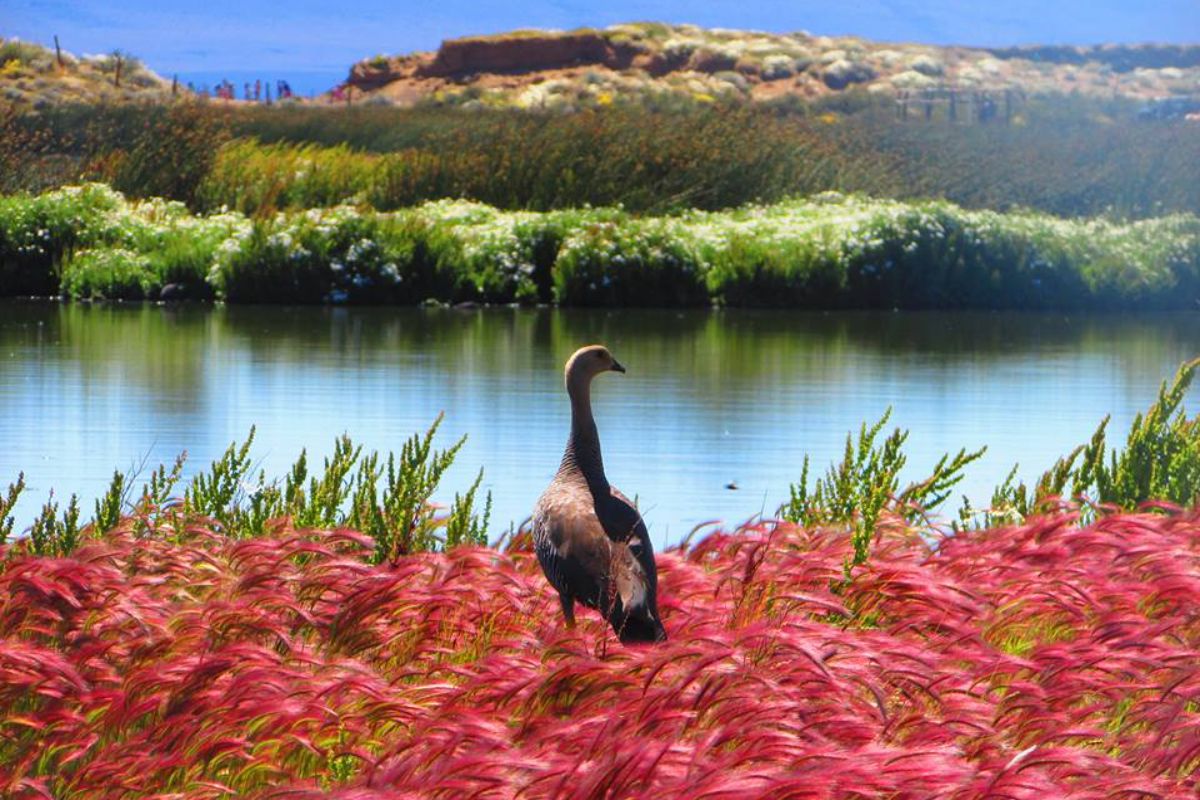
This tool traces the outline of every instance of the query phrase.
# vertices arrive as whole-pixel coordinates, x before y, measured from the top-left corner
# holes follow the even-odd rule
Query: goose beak
[[[618,362],[614,359],[612,365],[611,370],[616,372],[625,373],[626,371],[625,367]]]

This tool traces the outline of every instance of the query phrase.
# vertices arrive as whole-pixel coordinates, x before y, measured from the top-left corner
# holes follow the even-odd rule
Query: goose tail
[[[619,624],[615,626],[620,640],[623,644],[634,643],[654,643],[666,641],[667,634],[661,622],[654,616],[644,613],[627,615],[623,620],[618,620]]]

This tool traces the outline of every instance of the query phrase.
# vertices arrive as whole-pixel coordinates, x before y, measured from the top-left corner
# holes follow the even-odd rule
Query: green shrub
[[[123,248],[105,248],[79,251],[67,263],[63,273],[61,289],[64,294],[77,299],[130,299],[135,300],[156,297],[162,286],[147,257]]]
[[[809,459],[805,458],[799,483],[790,486],[790,499],[778,512],[783,519],[809,527],[832,525],[851,525],[854,554],[844,564],[846,578],[850,577],[853,568],[866,562],[877,526],[884,512],[890,511],[912,522],[937,508],[948,497],[952,487],[962,480],[965,467],[983,456],[986,448],[971,452],[964,449],[954,456],[943,455],[927,478],[900,489],[899,474],[907,459],[902,449],[909,433],[896,428],[879,446],[875,441],[892,414],[890,408],[872,427],[862,424],[857,443],[847,434],[843,461],[829,468],[825,476],[816,480],[810,490],[808,483]]]
[[[601,223],[584,226],[572,232],[563,242],[553,273],[555,301],[565,305],[676,306],[700,305],[708,302],[705,280],[705,266],[700,256],[687,239],[675,236],[669,225],[653,221],[642,222],[630,219],[621,223]]]
[[[6,495],[0,495],[0,546],[7,544],[12,534],[14,519],[11,512],[25,487],[24,474],[20,473],[16,482],[9,484]]]
[[[1146,503],[1159,502],[1190,508],[1200,503],[1200,414],[1188,418],[1181,405],[1200,364],[1199,359],[1182,364],[1169,386],[1164,382],[1155,401],[1144,414],[1137,414],[1122,448],[1108,450],[1107,439],[1108,416],[1102,420],[1090,440],[1055,462],[1032,487],[1016,480],[1017,466],[994,492],[988,509],[974,510],[964,496],[956,527],[982,528],[1022,522],[1029,515],[1054,508],[1064,501],[1083,500],[1090,515],[1098,506],[1132,510]]]
[[[68,555],[77,547],[80,541],[79,511],[77,496],[72,496],[60,519],[58,515],[58,506],[51,491],[50,498],[29,530],[28,544],[30,551],[37,555],[60,557]]]
[[[91,184],[78,187],[69,187],[33,197],[18,195],[0,198],[0,295],[46,295],[58,293],[60,286],[60,273],[64,256],[75,249],[111,239],[114,225],[113,216],[123,208],[123,198],[105,185]]]
[[[457,495],[448,513],[440,518],[430,500],[465,441],[465,436],[445,451],[435,450],[432,443],[443,417],[439,416],[424,434],[415,434],[406,441],[399,455],[389,454],[384,462],[377,453],[366,454],[346,436],[339,437],[321,472],[310,476],[306,453],[302,453],[282,482],[268,482],[262,471],[253,481],[249,454],[255,433],[252,428],[246,442],[231,444],[223,456],[214,462],[209,471],[196,476],[185,496],[185,510],[216,520],[226,535],[241,538],[265,535],[269,520],[287,518],[293,526],[303,529],[349,527],[374,537],[373,563],[392,561],[404,554],[469,544],[485,544],[491,501],[489,493],[482,518],[476,513],[475,500],[482,478],[482,471],[464,495]]]
[[[252,220],[233,212],[193,217],[181,203],[158,200],[130,202],[103,186],[89,185],[44,194],[0,199],[0,249],[5,279],[0,294],[65,292],[75,297],[155,298],[168,283],[183,287],[185,296],[244,302],[415,304],[425,301],[556,302],[566,305],[683,306],[706,304],[800,308],[1175,308],[1193,308],[1200,297],[1200,218],[1182,214],[1127,223],[1106,219],[1063,220],[1034,212],[969,211],[943,201],[903,202],[827,193],[809,199],[663,217],[637,217],[615,207],[540,212],[504,211],[474,201],[434,201],[399,212],[383,213],[347,206],[277,214]]]

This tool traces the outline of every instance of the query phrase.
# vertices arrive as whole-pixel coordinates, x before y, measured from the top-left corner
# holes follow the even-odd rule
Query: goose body
[[[571,432],[559,470],[534,507],[533,534],[537,556],[548,581],[558,591],[567,625],[574,626],[574,602],[599,610],[608,620],[622,642],[655,642],[667,638],[657,611],[657,575],[652,546],[644,521],[632,503],[607,481],[603,468],[599,439],[590,404],[591,379],[604,371],[626,371],[603,346],[588,346],[577,351],[566,363],[566,385],[572,408]]]

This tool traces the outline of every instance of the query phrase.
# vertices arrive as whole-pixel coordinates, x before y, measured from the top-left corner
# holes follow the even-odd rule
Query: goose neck
[[[563,462],[563,467],[568,470],[573,468],[581,472],[591,487],[596,488],[607,485],[603,467],[598,431],[591,408],[589,387],[585,384],[569,385],[572,411],[571,432]]]

